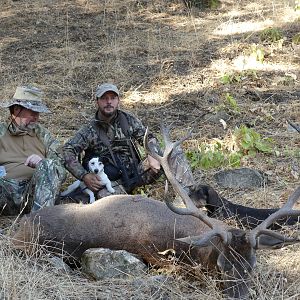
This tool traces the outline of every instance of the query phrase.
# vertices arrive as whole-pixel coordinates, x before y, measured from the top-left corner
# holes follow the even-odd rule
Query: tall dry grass
[[[280,0],[222,1],[222,7],[214,11],[200,11],[194,8],[187,9],[180,0],[168,1],[99,0],[49,1],[41,0],[25,1],[2,0],[0,15],[0,83],[2,100],[11,97],[17,85],[27,83],[39,86],[45,91],[46,101],[54,114],[42,116],[42,121],[62,143],[90,119],[94,112],[93,93],[98,83],[109,81],[116,83],[122,91],[122,107],[136,113],[157,133],[161,119],[174,125],[175,135],[181,135],[187,129],[193,128],[193,138],[197,143],[226,134],[221,125],[212,123],[202,117],[221,104],[224,93],[229,92],[236,97],[242,113],[228,121],[229,129],[243,122],[255,120],[255,128],[262,133],[275,139],[278,152],[289,154],[251,159],[244,164],[268,172],[271,176],[271,182],[266,188],[250,191],[223,191],[224,195],[238,203],[261,207],[277,207],[288,198],[286,194],[300,182],[291,175],[292,150],[299,146],[299,136],[288,133],[285,126],[285,118],[299,119],[299,97],[296,93],[299,85],[299,54],[290,42],[292,34],[299,31],[299,13],[286,1]],[[221,299],[216,277],[199,272],[187,277],[184,272],[173,271],[164,281],[153,282],[150,275],[129,280],[111,280],[95,282],[83,277],[80,271],[65,273],[52,265],[47,254],[39,258],[22,256],[12,251],[9,240],[1,235],[0,250],[0,299]],[[258,252],[258,265],[251,278],[251,299],[299,299],[299,245],[278,250]],[[240,71],[240,62],[247,63],[253,44],[259,44],[265,50],[265,61],[254,66],[257,78],[247,78],[242,82],[226,86],[220,84],[220,77],[225,73]],[[281,46],[264,44],[259,41],[259,32],[271,26],[282,28],[286,38]],[[258,102],[252,101],[248,92],[254,89],[270,91],[270,97]],[[297,77],[291,86],[279,83],[286,73],[291,73]],[[201,179],[210,180],[213,172],[201,172]],[[0,121],[4,120],[8,114],[2,110]],[[155,191],[148,189],[147,193],[154,195]]]

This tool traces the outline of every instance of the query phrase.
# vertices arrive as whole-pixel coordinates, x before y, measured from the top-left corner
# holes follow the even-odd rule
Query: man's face
[[[111,91],[107,91],[101,98],[97,98],[97,103],[100,113],[105,117],[109,117],[113,116],[118,108],[119,102],[119,97],[113,92]]]
[[[35,112],[26,108],[20,107],[22,106],[17,106],[14,110],[13,115],[14,121],[20,126],[28,127],[29,126],[34,124],[38,122],[39,118],[39,113],[37,112]]]

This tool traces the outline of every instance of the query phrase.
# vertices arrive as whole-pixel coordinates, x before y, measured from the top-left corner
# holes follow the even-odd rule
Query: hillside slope
[[[224,167],[203,170],[198,166],[193,170],[197,180],[212,184],[219,192],[238,203],[261,207],[279,207],[299,182],[300,135],[289,130],[287,120],[300,124],[300,101],[299,78],[300,46],[296,36],[300,33],[300,14],[289,1],[277,0],[223,1],[219,9],[202,11],[196,8],[189,9],[179,0],[170,1],[154,0],[149,1],[117,0],[106,1],[94,0],[31,0],[1,0],[0,23],[0,79],[1,99],[11,98],[17,85],[24,84],[36,85],[45,91],[46,101],[53,113],[42,117],[42,121],[62,143],[93,116],[95,108],[92,96],[97,84],[110,81],[118,85],[122,93],[122,107],[137,114],[158,136],[160,121],[172,126],[175,139],[192,129],[192,139],[184,144],[185,151],[195,150],[200,145],[218,140],[230,142],[235,128],[245,124],[264,137],[274,139],[273,150],[270,154],[259,153],[254,157],[242,158],[242,166],[252,167],[268,174],[270,183],[263,188],[248,191],[222,190],[212,179],[215,172]],[[254,299],[264,299],[264,293],[270,294],[270,299],[296,299],[299,268],[299,246],[280,251],[260,257],[258,275],[252,280],[256,283]],[[156,197],[161,197],[162,185],[156,188],[148,187],[144,192]],[[182,293],[175,289],[172,299],[181,299]],[[2,110],[0,120],[4,121],[8,113]],[[183,286],[191,299],[194,295],[191,290]],[[267,289],[277,284],[278,288],[272,293]],[[130,296],[141,299],[139,294],[135,295],[132,288]],[[76,293],[63,299],[77,299]],[[152,298],[151,292],[145,294],[145,298]],[[201,298],[202,292],[198,291],[196,296]],[[42,299],[52,299],[49,294]],[[208,290],[205,299],[212,294]],[[269,28],[277,31],[263,31]],[[126,292],[119,297],[126,298]],[[264,287],[258,285],[262,280]]]

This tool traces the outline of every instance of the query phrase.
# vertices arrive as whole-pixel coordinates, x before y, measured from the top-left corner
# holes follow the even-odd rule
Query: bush
[[[260,39],[263,41],[268,42],[275,42],[281,40],[283,38],[283,34],[282,33],[279,29],[275,28],[266,28],[268,29],[263,30],[260,35]]]
[[[223,140],[215,139],[209,143],[203,144],[196,150],[188,150],[186,154],[192,168],[199,168],[208,169],[220,167],[239,167],[241,164],[241,159],[246,156],[255,156],[258,152],[267,154],[272,153],[273,149],[272,144],[273,144],[273,140],[269,138],[262,138],[260,134],[254,130],[243,125],[241,127],[236,129],[233,133],[229,132]]]
[[[299,45],[300,45],[300,33],[297,33],[297,34],[293,36],[292,41],[294,44]]]

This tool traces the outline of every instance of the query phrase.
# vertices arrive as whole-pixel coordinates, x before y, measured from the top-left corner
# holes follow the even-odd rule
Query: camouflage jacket
[[[142,145],[143,143],[143,139],[146,129],[140,120],[130,113],[118,110],[116,115],[109,124],[98,119],[98,112],[96,112],[95,119],[91,121],[80,129],[63,147],[63,154],[66,168],[70,171],[72,175],[78,179],[82,179],[88,172],[82,165],[79,158],[84,152],[83,162],[85,165],[85,162],[93,157],[98,157],[103,160],[103,159],[107,158],[111,159],[109,148],[101,139],[97,127],[101,128],[106,134],[110,142],[111,149],[113,153],[118,153],[121,157],[123,163],[129,162],[132,158],[132,153],[130,149],[129,142],[135,149],[135,143]],[[121,127],[119,116],[121,113],[124,114],[128,122],[128,134],[124,134]],[[154,138],[153,134],[149,134],[150,139]]]
[[[45,128],[39,124],[36,124],[36,126],[34,130],[38,138],[41,140],[45,147],[46,151],[46,158],[52,160],[56,163],[58,174],[61,179],[65,178],[66,174],[66,171],[63,165],[63,161],[62,156],[59,150],[60,149],[60,145],[59,141],[58,141],[52,137],[51,133]],[[3,137],[8,130],[8,124],[6,123],[1,123],[0,126],[0,140],[2,136]]]

